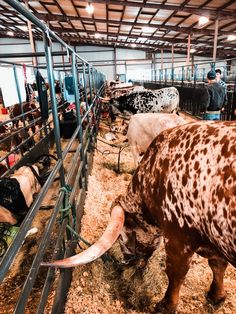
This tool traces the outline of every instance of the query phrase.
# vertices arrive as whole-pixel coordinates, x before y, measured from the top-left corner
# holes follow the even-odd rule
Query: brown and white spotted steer
[[[207,122],[202,121],[183,125],[164,131],[155,138],[149,147],[134,175],[125,195],[116,200],[111,212],[111,221],[102,237],[91,247],[86,251],[67,259],[47,264],[60,267],[71,267],[92,261],[103,254],[114,242],[119,234],[123,234],[123,245],[126,249],[126,255],[130,250],[131,235],[136,234],[136,254],[149,255],[155,250],[159,232],[163,234],[166,252],[166,270],[169,280],[169,284],[164,298],[157,306],[157,312],[173,313],[177,306],[180,288],[189,269],[192,256],[196,252],[207,258],[213,273],[213,280],[208,295],[209,299],[214,303],[218,303],[225,299],[223,280],[228,261],[236,268],[236,122]],[[121,232],[123,220],[125,226]]]

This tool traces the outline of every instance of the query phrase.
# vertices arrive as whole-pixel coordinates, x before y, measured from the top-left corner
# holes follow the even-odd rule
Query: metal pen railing
[[[83,209],[81,205],[85,198],[89,165],[89,159],[92,153],[91,150],[93,139],[96,134],[96,124],[99,118],[97,103],[98,96],[102,93],[105,76],[94,69],[87,61],[82,58],[53,32],[22,5],[17,1],[4,1],[7,3],[35,25],[42,31],[44,44],[44,52],[36,53],[22,54],[22,58],[29,56],[45,56],[45,61],[50,92],[52,120],[51,130],[45,137],[53,136],[55,143],[57,160],[51,171],[49,176],[20,226],[19,231],[0,262],[0,280],[7,279],[8,272],[19,251],[21,250],[25,237],[58,173],[60,174],[60,184],[56,203],[38,245],[37,252],[35,255],[15,306],[14,313],[23,313],[27,307],[27,303],[32,292],[40,270],[40,265],[48,245],[48,240],[53,232],[58,232],[56,247],[59,248],[65,243],[64,238],[72,242],[72,249],[65,247],[65,254],[69,252],[71,254],[76,245],[73,234],[65,227],[71,221],[66,217],[61,225],[57,221],[60,209],[64,207],[66,194],[65,188],[69,185],[72,185],[70,193],[70,202],[75,207],[72,213],[73,219],[76,219],[76,225],[77,231],[79,227],[79,223]],[[60,125],[58,113],[58,103],[56,97],[54,86],[55,78],[54,74],[53,55],[65,55],[65,52],[51,53],[51,40],[58,42],[64,47],[70,57],[70,61],[68,65],[68,71],[72,77],[75,100],[76,124],[76,128],[69,141],[66,146],[62,149]],[[49,269],[45,278],[43,292],[38,303],[37,313],[43,313],[52,283],[52,274],[55,272]],[[65,302],[65,293],[69,286],[71,275],[71,269],[60,275],[65,279],[65,284],[60,285],[57,292]],[[81,97],[79,89],[79,78],[82,78],[83,82],[84,95],[86,106],[86,111],[81,117]],[[75,141],[79,141],[76,150],[73,155],[70,155],[71,159],[66,172],[65,169],[65,161],[71,148]],[[52,312],[63,313],[64,303],[60,303],[60,308],[53,306]],[[19,103],[22,103],[19,87],[17,90],[19,98]],[[59,73],[64,73],[65,65],[59,69]],[[24,128],[29,128],[30,124],[25,123]],[[7,57],[14,57],[13,54],[7,54]],[[25,154],[26,157],[34,148]],[[87,127],[83,127],[83,123],[87,123]],[[41,141],[34,146],[40,146]],[[24,117],[23,111],[20,117]],[[17,71],[15,79],[17,82]],[[7,124],[4,121],[2,125]],[[13,63],[13,67],[17,66]],[[89,92],[87,95],[87,88]]]

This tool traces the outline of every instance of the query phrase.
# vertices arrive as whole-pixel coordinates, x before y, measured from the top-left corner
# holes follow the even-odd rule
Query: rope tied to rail
[[[64,185],[66,186],[61,187],[59,191],[59,192],[63,191],[65,196],[64,199],[64,208],[62,208],[58,211],[61,213],[61,222],[67,217],[69,217],[69,213],[71,208],[72,208],[72,204],[70,202],[70,196],[72,189],[69,185]]]

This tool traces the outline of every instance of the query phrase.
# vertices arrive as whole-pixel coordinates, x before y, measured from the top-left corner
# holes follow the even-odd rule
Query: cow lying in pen
[[[155,311],[165,313],[174,313],[178,303],[180,288],[189,269],[192,257],[195,252],[207,258],[213,273],[213,280],[208,293],[208,297],[214,304],[218,304],[225,299],[223,279],[228,262],[236,268],[236,133],[236,122],[210,122],[203,121],[179,126],[166,130],[157,136],[147,150],[133,177],[126,194],[116,199],[111,210],[111,221],[101,238],[87,250],[72,257],[59,261],[43,264],[58,267],[72,267],[94,261],[108,250],[120,235],[123,249],[125,248],[125,256],[134,255],[148,258],[157,247],[160,232],[164,238],[166,254],[166,267],[169,283],[164,299],[157,304]]]
[[[136,167],[140,160],[142,155],[143,155],[154,138],[163,131],[170,128],[187,123],[183,118],[179,116],[174,114],[154,113],[142,113],[131,116],[129,123],[127,134],[128,141],[130,145]]]
[[[121,96],[113,100],[113,104],[115,108],[122,112],[127,111],[133,114],[140,113],[145,113],[150,112],[155,113],[159,112],[168,113],[179,112],[179,94],[178,90],[174,87],[168,87],[157,90],[148,90],[133,92],[131,92],[126,95]]]
[[[15,173],[9,178],[0,178],[0,222],[4,222],[13,225],[22,221],[28,212],[29,208],[33,201],[33,195],[39,192],[40,186],[35,174],[30,167],[24,166],[15,171]],[[38,169],[35,165],[31,167],[33,167],[35,172],[38,174]]]

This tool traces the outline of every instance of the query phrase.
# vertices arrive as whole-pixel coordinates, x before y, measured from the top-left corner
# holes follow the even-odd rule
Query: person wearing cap
[[[201,106],[202,104],[202,111],[204,112],[203,119],[206,120],[220,120],[221,110],[223,108],[227,101],[225,90],[216,80],[216,73],[214,70],[210,70],[207,75],[208,85],[206,88],[206,96],[203,100]]]

